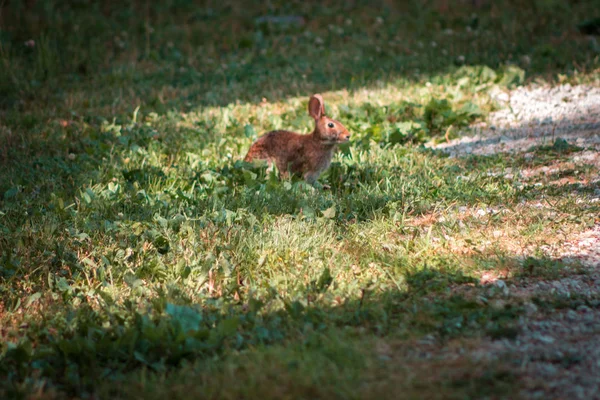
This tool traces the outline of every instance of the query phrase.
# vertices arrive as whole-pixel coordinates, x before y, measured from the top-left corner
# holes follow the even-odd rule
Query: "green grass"
[[[599,57],[590,40],[576,31],[576,25],[596,11],[594,1],[566,2],[536,1],[526,7],[515,1],[476,9],[460,5],[440,15],[434,2],[352,4],[281,2],[243,7],[232,1],[194,3],[182,0],[147,6],[124,6],[114,2],[62,2],[38,0],[31,10],[18,2],[0,5],[0,185],[0,398],[257,398],[380,398],[401,391],[408,398],[470,398],[496,395],[513,398],[520,381],[509,360],[478,364],[467,360],[421,359],[409,349],[428,348],[421,341],[433,337],[437,344],[515,337],[523,304],[513,299],[499,306],[503,293],[479,286],[480,274],[491,271],[507,278],[558,276],[573,268],[546,256],[541,248],[559,241],[550,232],[578,232],[596,223],[599,205],[592,201],[598,182],[573,187],[553,185],[550,176],[524,180],[504,173],[563,161],[579,149],[558,143],[536,150],[534,159],[502,155],[453,159],[419,145],[483,119],[497,107],[492,93],[531,81],[599,84]],[[319,180],[331,189],[314,188],[296,180],[281,182],[261,168],[240,162],[255,137],[271,129],[310,130],[305,104],[310,93],[322,91],[328,112],[352,130],[353,143],[343,147],[329,170]],[[307,24],[301,27],[256,25],[255,17],[270,14],[304,15]],[[598,172],[595,167],[579,165],[561,173],[589,183]]]

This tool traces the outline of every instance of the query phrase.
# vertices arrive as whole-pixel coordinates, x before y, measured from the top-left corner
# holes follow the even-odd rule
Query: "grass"
[[[506,172],[563,162],[578,149],[561,143],[533,150],[537,157],[480,156],[452,159],[419,145],[483,119],[497,107],[493,94],[527,82],[598,83],[599,58],[589,38],[578,33],[575,26],[596,10],[593,1],[489,4],[478,10],[460,5],[440,14],[435,2],[321,4],[278,2],[244,7],[229,1],[194,3],[182,0],[152,5],[39,0],[29,8],[19,2],[0,4],[0,141],[0,378],[0,398],[258,398],[376,398],[400,391],[408,398],[513,397],[520,382],[509,360],[480,363],[439,359],[440,346],[516,336],[523,304],[514,299],[499,306],[503,293],[478,285],[481,275],[490,271],[506,279],[526,276],[535,279],[569,272],[571,268],[543,250],[560,244],[562,237],[597,224],[598,204],[592,201],[598,184],[553,185],[545,175],[526,179]],[[331,190],[310,187],[296,180],[280,182],[263,168],[239,162],[250,144],[262,132],[282,128],[307,132],[306,99],[311,92],[323,92],[328,112],[352,130],[353,143],[343,147],[329,170],[319,180]],[[256,24],[255,17],[273,14],[302,15],[305,25]],[[571,164],[562,174],[584,183],[599,173],[595,167]],[[432,358],[420,358],[411,348],[429,352]]]

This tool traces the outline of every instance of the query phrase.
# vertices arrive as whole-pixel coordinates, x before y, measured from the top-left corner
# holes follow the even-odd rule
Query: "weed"
[[[41,1],[0,4],[0,307],[0,397],[138,397],[279,398],[283,397],[374,398],[400,389],[412,398],[465,398],[507,392],[519,383],[499,365],[481,374],[477,365],[440,365],[440,375],[431,376],[432,365],[412,360],[393,350],[378,353],[377,343],[470,338],[514,338],[521,306],[513,302],[499,307],[478,282],[481,271],[504,269],[534,277],[561,271],[563,265],[538,251],[559,238],[549,232],[575,232],[593,225],[598,211],[591,198],[596,188],[592,182],[579,190],[580,202],[569,188],[524,184],[497,172],[529,165],[523,157],[477,156],[455,159],[419,146],[484,118],[498,107],[492,93],[535,80],[597,81],[598,62],[585,39],[571,33],[571,27],[595,8],[590,0],[557,7],[511,3],[476,13],[461,7],[440,15],[433,4],[380,2],[332,5],[282,2],[243,6],[234,1],[206,2],[201,6],[186,0],[133,4]],[[317,90],[326,97],[329,113],[352,131],[353,143],[342,147],[317,189],[297,180],[280,181],[265,166],[244,164],[240,159],[256,136],[273,129],[310,130],[304,98]],[[535,149],[537,164],[546,166],[579,150],[558,140],[551,147]],[[577,169],[591,177],[598,168]],[[543,200],[550,205],[541,209],[531,204]]]

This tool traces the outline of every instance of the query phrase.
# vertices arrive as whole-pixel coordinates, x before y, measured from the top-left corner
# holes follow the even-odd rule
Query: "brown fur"
[[[304,135],[288,131],[272,131],[259,138],[250,148],[244,160],[248,162],[257,159],[267,160],[270,166],[274,163],[282,177],[287,177],[289,173],[301,176],[309,183],[313,184],[322,172],[329,167],[332,158],[338,144],[349,141],[350,134],[341,123],[326,116],[323,99],[320,95],[316,94],[309,99],[309,114],[315,121],[315,127],[312,133]],[[330,122],[334,127],[329,127]]]

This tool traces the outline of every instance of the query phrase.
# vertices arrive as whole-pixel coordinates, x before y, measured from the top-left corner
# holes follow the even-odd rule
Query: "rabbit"
[[[350,133],[341,123],[326,116],[323,98],[319,94],[315,94],[310,97],[308,105],[309,114],[315,121],[315,127],[311,134],[300,134],[282,130],[269,132],[257,139],[250,148],[244,160],[249,163],[256,159],[267,160],[270,168],[274,162],[282,178],[287,178],[290,173],[301,176],[307,183],[314,185],[321,173],[328,168],[338,144],[348,142],[350,138]]]

